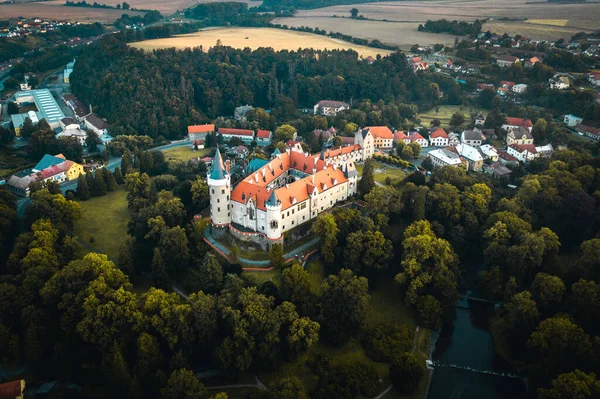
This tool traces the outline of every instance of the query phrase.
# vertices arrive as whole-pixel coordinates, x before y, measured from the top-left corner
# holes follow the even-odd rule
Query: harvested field
[[[132,8],[143,9],[158,10],[165,16],[171,15],[177,12],[196,5],[202,3],[216,2],[222,0],[172,0],[168,1],[160,0],[132,0],[128,2]],[[114,6],[118,4],[122,4],[123,0],[104,0],[99,3]],[[243,0],[235,0],[241,2],[247,2],[249,7],[255,7],[260,5],[263,1]],[[65,0],[53,0],[51,1],[45,3],[47,4],[60,5],[65,4]],[[124,10],[120,10],[122,14]]]
[[[38,17],[65,20],[70,21],[91,22],[112,23],[119,18],[123,14],[123,10],[80,7],[66,7],[53,2],[37,2],[33,3],[0,4],[0,14],[1,18],[15,18],[19,16],[29,18]],[[127,11],[128,15],[144,15],[141,12]]]
[[[363,20],[355,20],[348,18],[314,17],[295,17],[291,18],[275,18],[272,23],[297,27],[303,26],[307,27],[324,29],[330,32],[339,32],[356,37],[372,40],[376,39],[389,44],[396,45],[403,49],[409,49],[413,44],[428,45],[433,45],[438,43],[446,45],[450,45],[454,43],[455,36],[451,35],[420,32],[417,30],[419,23],[415,22],[387,22]]]
[[[546,25],[540,25],[522,22],[508,22],[492,21],[484,24],[484,29],[489,30],[498,34],[502,34],[507,33],[510,37],[519,34],[526,37],[541,40],[556,40],[561,38],[570,39],[575,34],[582,31],[581,29]]]
[[[560,19],[529,19],[525,21],[526,23],[535,24],[546,25],[555,26],[559,26],[563,27],[566,26],[569,21],[570,20]]]
[[[374,56],[378,54],[387,55],[390,51],[361,46],[323,36],[302,32],[296,32],[270,28],[224,28],[205,30],[190,34],[170,38],[150,40],[132,43],[133,47],[148,50],[174,47],[180,49],[197,47],[201,46],[206,49],[215,45],[218,39],[224,45],[239,48],[247,48],[256,49],[262,47],[271,47],[275,50],[295,50],[299,48],[330,49],[354,49],[361,57]]]
[[[570,4],[548,3],[530,3],[526,0],[510,0],[499,2],[495,0],[434,0],[432,1],[411,1],[383,2],[359,4],[352,6],[359,10],[359,14],[371,19],[392,21],[422,23],[429,19],[435,20],[440,19],[474,21],[472,20],[489,18],[495,20],[499,18],[508,18],[522,21],[528,18],[532,18],[548,27],[555,28],[558,20],[563,20],[567,17],[566,27],[576,29],[577,31],[598,29],[597,17],[600,13],[600,3],[584,3]],[[345,5],[309,10],[299,10],[295,17],[313,19],[319,17],[330,17],[334,15],[348,17],[351,7]],[[558,30],[552,31],[548,29],[534,31],[533,39],[542,39],[555,37],[561,35],[570,34],[570,30],[562,31]],[[332,30],[328,24],[320,29]],[[381,36],[380,40],[386,41],[386,37]],[[370,32],[363,32],[363,36],[367,36]]]

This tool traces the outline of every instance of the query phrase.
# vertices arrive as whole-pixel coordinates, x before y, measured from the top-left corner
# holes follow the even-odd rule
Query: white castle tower
[[[281,238],[281,201],[277,197],[274,189],[265,205],[266,210],[267,230],[267,237],[273,240]]]
[[[230,175],[224,164],[218,147],[212,163],[212,170],[207,180],[209,188],[211,217],[213,226],[224,227],[230,223],[231,219],[230,190],[231,192]]]

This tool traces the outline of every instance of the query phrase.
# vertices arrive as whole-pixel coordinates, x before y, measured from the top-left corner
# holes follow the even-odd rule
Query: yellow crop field
[[[562,19],[529,19],[525,21],[526,23],[535,24],[545,25],[558,26],[566,26],[569,21],[570,20]]]
[[[189,34],[168,38],[143,41],[130,44],[134,47],[150,51],[155,49],[170,48],[184,49],[202,46],[204,50],[214,46],[219,39],[222,45],[231,47],[257,49],[261,47],[270,47],[277,51],[284,50],[296,50],[300,48],[312,48],[317,50],[332,49],[354,49],[361,57],[376,56],[377,54],[388,55],[391,51],[352,44],[347,42],[319,35],[303,32],[290,31],[272,28],[222,28],[205,30]]]

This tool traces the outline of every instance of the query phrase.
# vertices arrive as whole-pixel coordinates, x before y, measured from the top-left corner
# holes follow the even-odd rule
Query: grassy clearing
[[[241,276],[244,279],[249,283],[258,287],[261,287],[265,282],[270,281],[276,285],[280,285],[281,281],[281,269],[277,269],[263,272],[261,271],[244,271]]]
[[[215,46],[219,39],[223,45],[239,48],[257,49],[263,47],[272,47],[275,51],[286,50],[296,50],[300,48],[311,48],[319,50],[330,49],[353,49],[362,57],[391,54],[391,51],[366,47],[319,35],[303,32],[290,31],[272,28],[223,28],[206,30],[190,34],[167,38],[142,41],[130,44],[134,47],[150,51],[157,49],[174,47],[178,49],[192,48],[201,46],[205,49]]]
[[[406,177],[406,173],[399,169],[392,167],[381,162],[373,161],[373,166],[375,171],[374,176],[374,180],[382,184],[385,184],[386,177],[390,177],[392,180],[392,185],[398,184],[401,181]],[[362,176],[364,164],[356,164],[356,168],[360,176]]]
[[[109,192],[106,196],[93,198],[86,201],[79,201],[82,211],[82,217],[75,222],[74,232],[79,238],[96,251],[107,255],[114,260],[118,258],[119,247],[123,237],[127,236],[127,224],[130,216],[127,206],[125,187],[121,186],[117,191]],[[90,236],[95,239],[94,243],[90,243]]]
[[[186,145],[187,146],[182,146],[173,148],[163,151],[166,160],[171,161],[187,161],[193,158],[201,157],[205,157],[210,153],[211,149],[202,149],[195,151]]]
[[[418,116],[421,121],[421,125],[425,127],[429,127],[432,120],[436,119],[440,120],[442,127],[447,128],[449,124],[451,118],[454,113],[459,112],[463,113],[468,121],[471,113],[477,113],[481,112],[487,115],[487,112],[483,111],[473,108],[469,108],[458,106],[444,105],[446,106],[440,106],[437,113],[435,108],[423,113],[418,114]]]
[[[529,19],[525,21],[525,23],[536,24],[545,25],[558,26],[562,27],[566,26],[569,21],[570,20],[562,19]]]

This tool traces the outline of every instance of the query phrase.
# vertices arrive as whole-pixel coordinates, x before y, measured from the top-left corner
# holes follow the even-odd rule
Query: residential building
[[[484,90],[495,90],[495,85],[487,83],[479,83],[478,82],[476,91],[480,92]]]
[[[564,124],[565,124],[570,127],[574,127],[579,124],[583,121],[583,118],[570,114],[566,115],[564,115],[564,119],[563,120]]]
[[[468,144],[462,143],[453,148],[457,151],[457,153],[468,161],[468,169],[472,171],[481,171],[483,166],[483,158],[476,147],[470,145]]]
[[[499,87],[497,90],[497,94],[501,96],[505,96],[509,94],[511,90],[505,87]]]
[[[247,112],[253,109],[253,106],[249,105],[244,105],[246,106],[240,106],[235,108],[234,113],[234,119],[239,121],[246,120],[246,116]]]
[[[361,129],[355,134],[354,141],[354,145],[359,144],[362,150],[362,155],[363,161],[372,157],[375,151],[375,141],[374,137],[372,133],[369,129]]]
[[[85,119],[85,125],[89,131],[91,131],[99,137],[104,134],[108,133],[109,124],[105,119],[101,118],[95,113],[90,113]]]
[[[479,113],[475,119],[474,118],[474,123],[477,127],[479,125],[483,126],[484,125],[487,118],[486,117],[483,113]]]
[[[68,160],[65,160],[65,168],[66,179],[69,180],[73,180],[77,179],[80,175],[85,174],[85,172],[84,167],[76,162]]]
[[[502,87],[510,89],[515,86],[516,83],[515,82],[502,80],[500,83],[500,87]]]
[[[57,138],[64,137],[75,137],[78,141],[81,146],[85,146],[87,137],[87,132],[79,128],[79,124],[78,127],[74,128],[67,129],[63,129],[61,132],[56,135]]]
[[[495,63],[501,67],[505,67],[510,66],[518,62],[520,62],[518,57],[513,56],[509,55],[500,55],[502,56],[498,56]]]
[[[460,140],[462,144],[466,144],[470,146],[477,147],[481,146],[483,141],[483,136],[480,130],[466,130],[462,132],[461,136],[461,140]]]
[[[540,146],[536,146],[535,149],[536,149],[537,157],[541,157],[548,158],[552,155],[553,149],[554,151],[552,144],[546,144],[548,145]]]
[[[201,125],[194,125],[188,126],[188,139],[191,141],[201,139],[206,139],[206,136],[210,133],[214,133],[215,129],[214,124],[205,124]]]
[[[507,133],[506,140],[507,145],[516,144],[520,145],[524,145],[533,144],[534,140],[531,132],[523,126],[518,126],[520,127],[514,129],[510,129]]]
[[[410,143],[415,142],[419,143],[422,148],[424,148],[428,146],[428,142],[421,134],[417,132],[412,132],[414,133],[410,133],[409,137]]]
[[[506,123],[502,125],[502,129],[506,131],[507,132],[512,129],[516,129],[521,126],[522,126],[527,129],[531,132],[533,128],[533,123],[528,119],[512,117],[506,117]]]
[[[479,147],[479,150],[484,160],[490,160],[494,162],[498,161],[498,153],[496,149],[492,146],[490,144],[486,144]]]
[[[63,118],[59,121],[60,125],[60,129],[61,128],[64,130],[74,129],[78,129],[80,126],[78,122],[75,119],[67,117]]]
[[[393,148],[393,134],[391,130],[386,126],[369,126],[371,127],[366,127],[362,130],[366,130],[371,133],[374,141],[374,146],[375,148],[384,150]]]
[[[254,131],[245,129],[225,128],[219,128],[218,133],[222,135],[225,140],[229,140],[234,137],[242,140],[248,144],[252,142],[254,138]]]
[[[30,111],[26,113],[15,114],[11,115],[11,120],[17,136],[20,136],[20,130],[24,123],[26,118],[30,118],[35,123],[44,118],[53,130],[60,127],[60,120],[64,118],[64,114],[48,89],[35,90],[21,91],[15,93],[15,102],[20,106],[35,106],[36,111]]]
[[[429,142],[431,146],[444,147],[448,146],[449,142],[448,135],[444,129],[439,127],[432,130],[429,135]]]
[[[266,130],[258,130],[256,136],[256,141],[258,145],[263,146],[270,144],[273,136],[273,132]]]
[[[528,85],[526,84],[517,84],[512,87],[512,90],[514,93],[521,94],[526,92],[528,88]]]
[[[557,75],[555,75],[555,76],[549,79],[549,83],[550,89],[563,90],[569,88],[570,84],[569,78],[565,76]]]
[[[78,99],[73,95],[69,93],[63,95],[63,102],[74,112],[75,118],[78,122],[83,122],[84,120],[91,112],[90,108],[86,107],[85,104]]]
[[[212,164],[212,170],[207,180],[210,198],[210,209],[213,231],[222,232],[228,230],[230,234],[239,239],[257,241],[264,246],[283,242],[284,233],[298,226],[315,219],[319,214],[332,208],[337,203],[345,200],[356,193],[358,178],[353,153],[357,152],[363,154],[364,149],[359,145],[345,154],[337,153],[334,158],[324,151],[319,154],[309,155],[300,151],[288,149],[282,154],[277,152],[270,162],[246,177],[232,191],[229,172],[223,162],[218,149]],[[362,138],[369,136],[369,132],[359,131]]]
[[[499,149],[497,149],[499,160],[502,163],[506,165],[511,165],[518,166],[519,164],[519,160],[513,156],[508,153],[507,151]]]
[[[594,86],[600,86],[600,72],[590,72],[588,75],[588,81]]]
[[[429,152],[427,155],[430,159],[434,167],[452,166],[468,168],[468,162],[457,153],[445,148],[441,148]]]
[[[576,124],[575,130],[582,135],[584,135],[591,138],[595,140],[600,140],[600,129],[588,126],[582,124],[578,124],[577,126]]]
[[[416,56],[409,59],[409,65],[413,68],[413,72],[422,71],[422,70],[426,70],[429,68],[429,64],[421,59],[421,58]]]
[[[513,172],[508,168],[501,162],[495,162],[491,164],[483,164],[483,171],[489,174],[495,178],[503,180],[510,180],[510,174]]]
[[[7,183],[10,191],[19,196],[25,197],[29,196],[30,192],[29,185],[34,182],[43,182],[54,181],[60,183],[70,180],[78,179],[79,175],[84,173],[83,166],[75,162],[68,160],[61,154],[53,156],[46,153],[39,162],[32,168],[17,173],[10,177]]]
[[[36,175],[32,173],[31,169],[28,169],[17,173],[13,175],[8,179],[7,184],[8,189],[14,194],[21,197],[28,197],[30,194],[30,184],[37,181]]]
[[[194,139],[190,145],[191,149],[196,150],[204,149],[205,147],[205,139]]]
[[[400,131],[396,131],[393,136],[393,143],[395,146],[398,142],[402,141],[407,144],[411,143],[410,142],[409,136],[404,133],[405,132]]]
[[[332,116],[336,116],[338,112],[350,109],[349,104],[340,101],[320,100],[314,107],[314,114],[317,115]]]
[[[512,144],[507,147],[507,152],[521,162],[529,162],[536,158],[537,154],[536,147],[532,144]]]
[[[316,143],[321,137],[323,141],[323,146],[328,147],[330,147],[333,143],[333,139],[335,136],[332,130],[319,130],[317,129],[312,132],[313,139]],[[352,137],[352,142],[353,144],[354,140]]]
[[[247,147],[242,145],[240,145],[235,148],[234,153],[235,153],[237,158],[242,159],[244,159],[248,157],[249,153],[249,151]]]
[[[451,146],[455,146],[459,144],[460,144],[460,138],[456,133],[452,132],[448,133],[448,145]]]
[[[531,57],[533,58],[529,58],[525,63],[525,67],[530,68],[539,63],[541,63],[541,60],[537,57]]]

